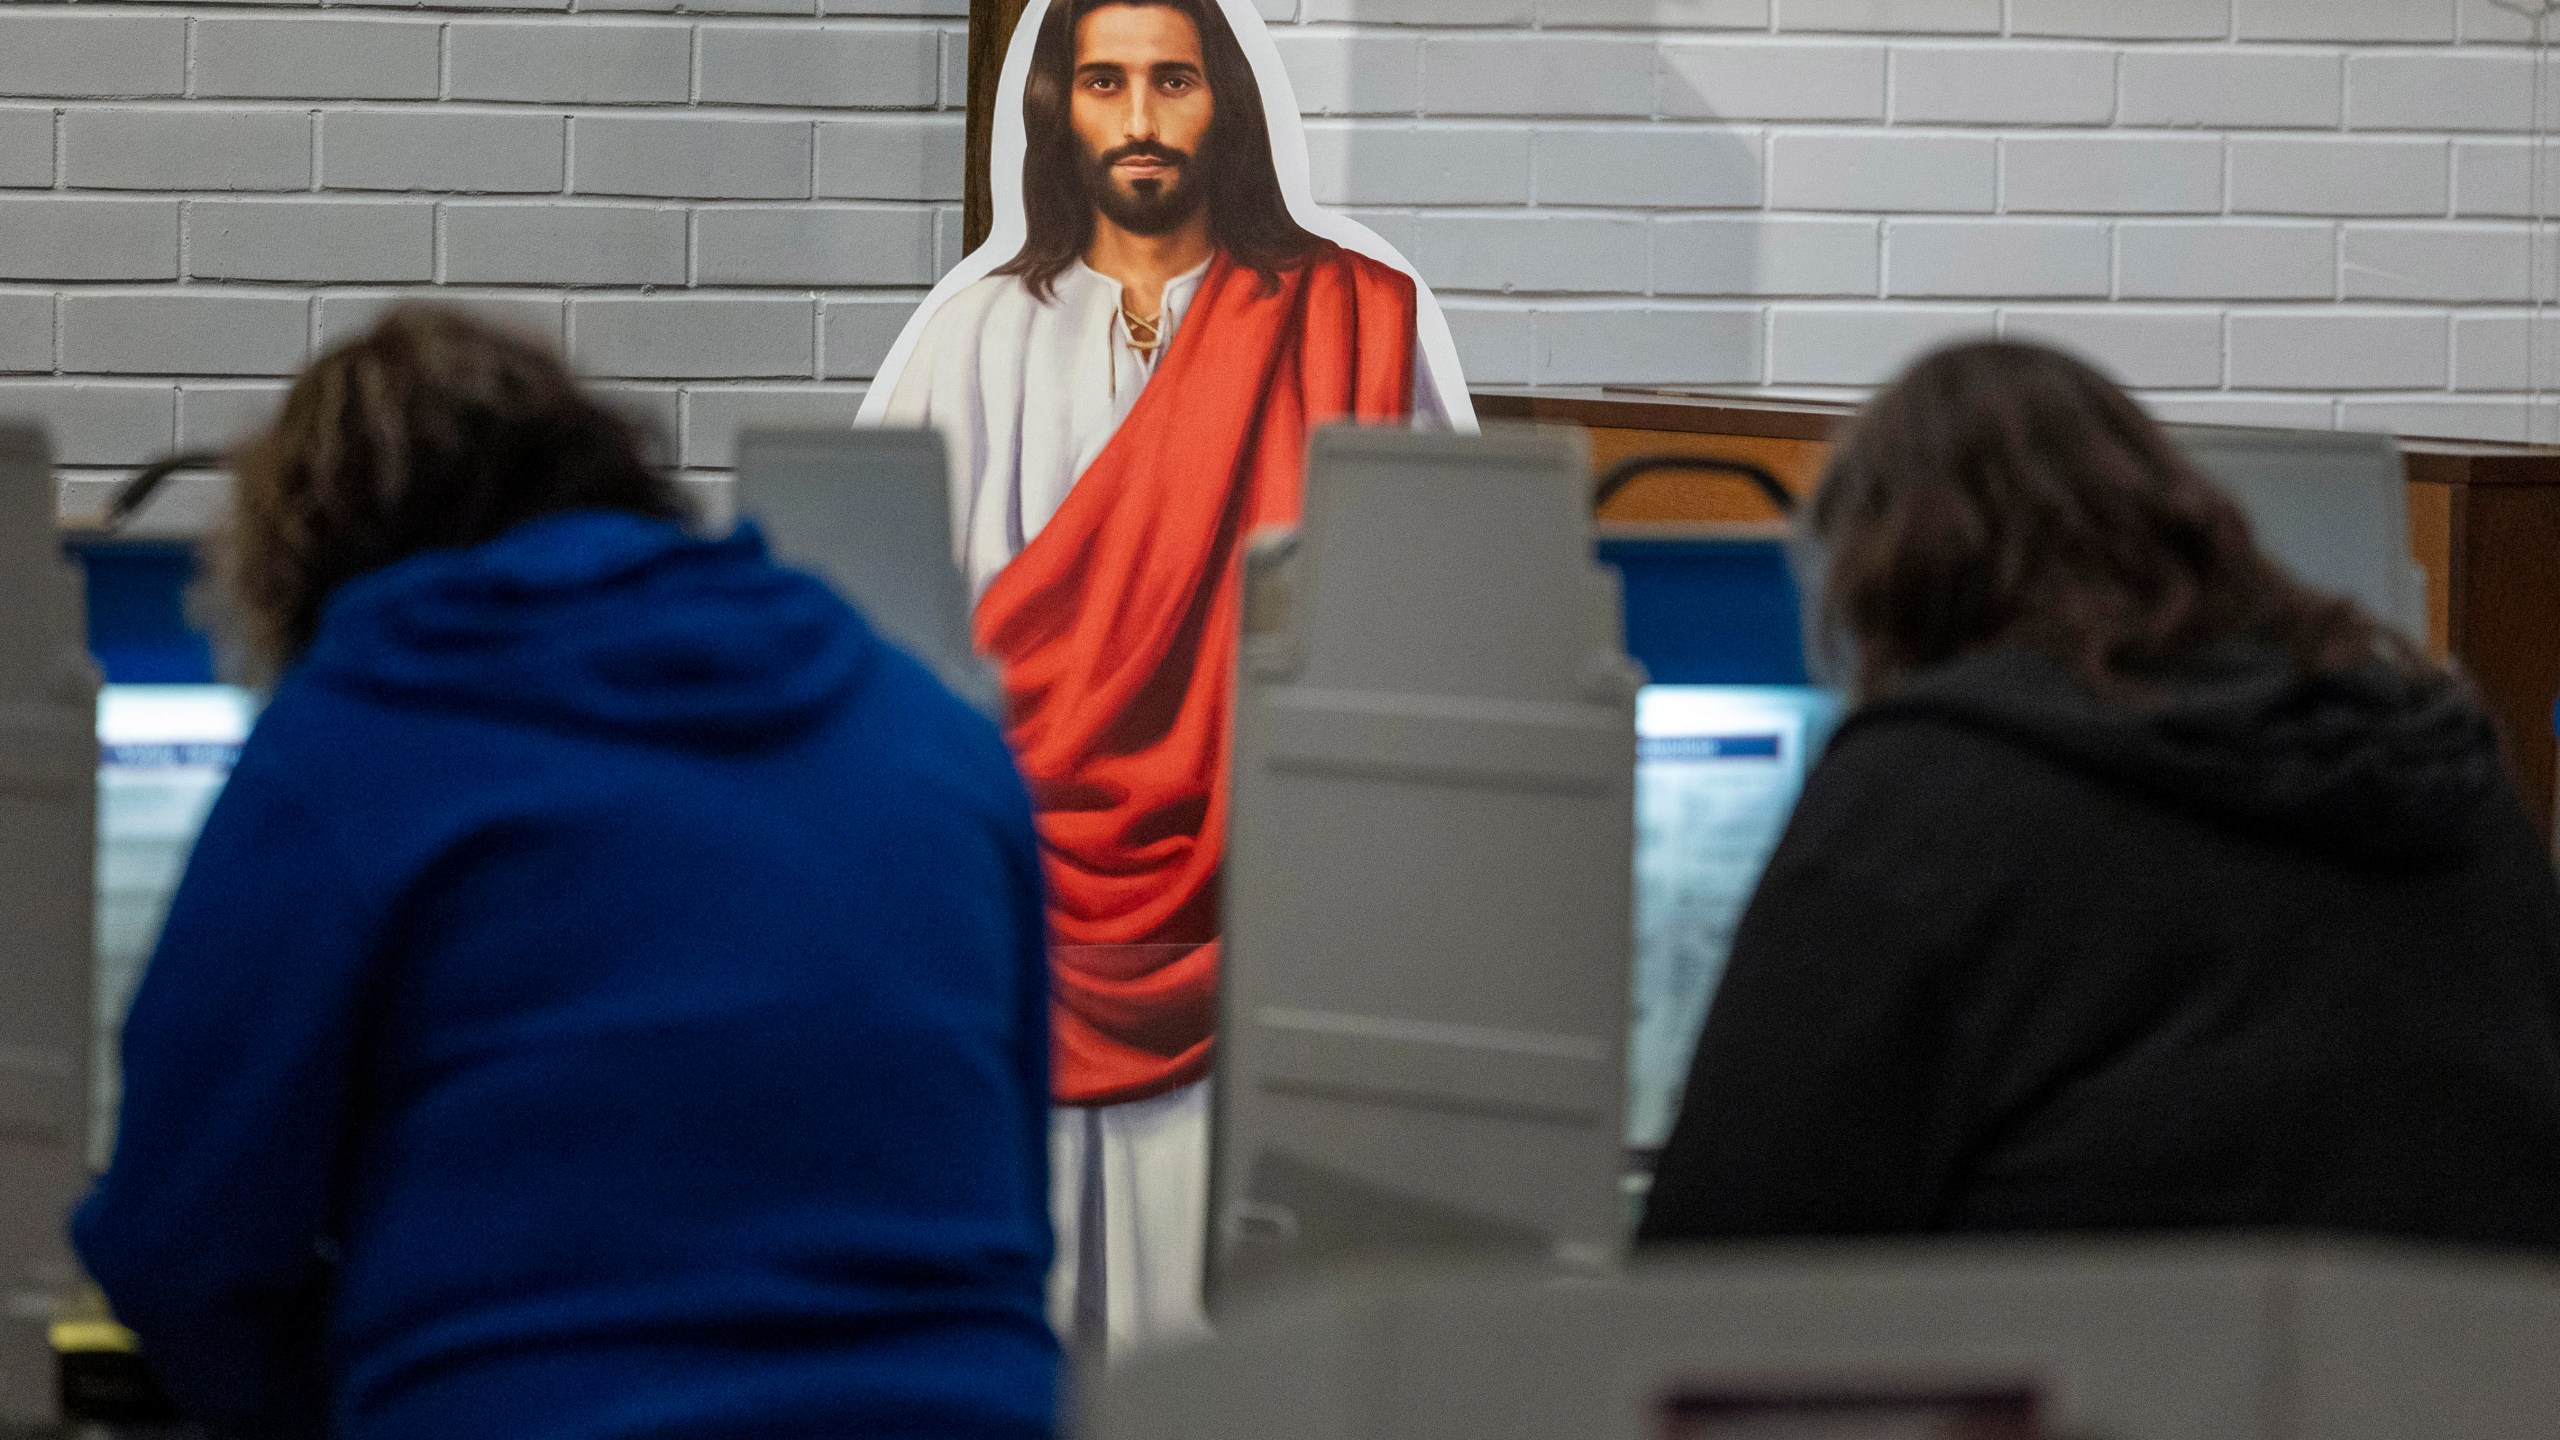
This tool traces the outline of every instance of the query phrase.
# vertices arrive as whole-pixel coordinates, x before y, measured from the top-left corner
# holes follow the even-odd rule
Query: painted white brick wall
[[[2491,0],[1272,0],[1266,4],[1316,115],[1318,185],[1409,249],[1448,305],[1472,376],[1495,382],[1708,386],[1851,397],[1923,348],[1965,334],[2000,332],[2059,341],[2098,359],[2166,415],[2233,422],[2376,427],[2560,442],[2560,363],[2560,317],[2533,334],[2535,287],[2551,298],[2560,246],[2534,253],[2532,214],[2560,209],[2560,162],[2533,137],[2536,109],[2560,119],[2560,74],[2538,70],[2533,25]]]
[[[702,479],[728,468],[742,423],[848,420],[898,323],[958,253],[966,0],[71,0],[71,4],[0,4],[0,414],[39,416],[53,427],[71,512],[96,505],[108,480],[174,449],[224,445],[265,419],[295,369],[405,295],[438,295],[551,339],[631,409],[656,423],[675,462]],[[1636,219],[1631,265],[1644,269],[1650,238]],[[1649,76],[1652,52],[1638,41],[1634,73]],[[1407,34],[1401,74],[1418,84]]]
[[[2534,328],[2537,279],[2547,293],[2553,247],[2535,263],[2531,215],[2560,207],[2560,160],[2534,140],[2537,84],[2545,113],[2560,113],[2560,78],[2537,73],[2530,26],[2490,0],[1262,0],[1309,109],[1312,159],[1325,198],[1351,207],[1412,255],[1442,295],[1473,376],[1487,383],[1699,385],[1848,396],[1925,347],[1969,333],[2033,334],[2081,349],[2176,416],[2280,424],[2373,425],[2521,439],[2543,390],[2560,388],[2560,313]],[[957,260],[966,0],[76,0],[0,7],[0,411],[50,418],[71,479],[105,479],[178,446],[220,444],[258,421],[286,375],[403,294],[435,293],[549,337],[663,430],[678,464],[703,477],[729,465],[741,424],[849,416],[900,323],[932,279]],[[2560,441],[2560,402],[2543,402],[2536,434]]]

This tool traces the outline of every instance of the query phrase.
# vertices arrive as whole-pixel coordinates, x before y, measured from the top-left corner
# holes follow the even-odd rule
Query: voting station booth
[[[2502,730],[2518,790],[2541,832],[2551,835],[2560,771],[2552,709],[2560,688],[2560,521],[2560,449],[2406,436],[2396,441],[2402,504],[2398,520],[2423,583],[2424,637],[2430,653],[2458,664],[2475,680]],[[1819,479],[1835,431],[1852,413],[1845,405],[1722,395],[1708,389],[1479,389],[1476,407],[1484,418],[1581,427],[1589,437],[1595,468],[1605,471],[1634,457],[1703,455],[1746,460],[1764,468],[1795,495],[1809,494]],[[2295,529],[2286,509],[2290,495],[2317,505],[2328,466],[2318,456],[2349,456],[2360,440],[2325,432],[2180,427],[2172,432],[2249,506],[2253,523],[2282,560],[2301,566],[2283,542],[2321,546],[2324,533]],[[1756,489],[1711,475],[1664,468],[1628,484],[1601,512],[1604,535],[1721,537],[1740,545],[1782,517]],[[2259,486],[2248,477],[2261,470],[2290,473]],[[2388,523],[2390,516],[2376,513],[2363,524]]]
[[[2503,1440],[2551,1433],[2560,1410],[2560,1281],[2550,1269],[2378,1246],[2209,1241],[2086,1246],[2027,1243],[1771,1248],[1652,1263],[1603,1278],[1568,1278],[1488,1267],[1373,1273],[1310,1286],[1228,1317],[1215,1340],[1134,1360],[1087,1399],[1080,1440],[2143,1440]]]
[[[1642,1023],[1683,977],[1643,963],[1647,939],[1628,923],[1699,877],[1640,862],[1642,790],[1677,788],[1659,769],[1716,747],[1657,746],[1650,786],[1642,746],[1672,700],[1801,688],[1801,669],[1744,677],[1797,685],[1658,685],[1650,718],[1627,642],[1641,607],[1680,611],[1693,626],[1794,622],[1769,603],[1768,530],[1632,532],[1593,526],[1581,438],[1521,429],[1480,439],[1334,430],[1311,451],[1303,522],[1258,543],[1245,580],[1209,1279],[1220,1333],[1087,1377],[1078,1433],[1099,1440],[1207,1437],[1910,1437],[2488,1437],[2530,1433],[2560,1411],[2560,1271],[2416,1250],[2217,1242],[2070,1248],[1983,1244],[1775,1249],[1622,1265],[1627,1159],[1676,1065],[1643,1053]],[[2196,434],[2181,439],[2238,494],[2285,563],[2417,635],[2426,619],[2393,442],[2377,437]],[[1682,681],[1752,662],[1663,641],[1661,655]],[[749,466],[740,507],[753,515],[776,480]],[[1821,731],[1801,722],[1768,748],[1803,754]],[[1615,548],[1650,589],[1643,598],[1603,561]],[[762,512],[786,554],[801,544],[775,507]],[[864,485],[929,495],[925,474]],[[840,474],[877,470],[840,440]],[[752,442],[749,455],[789,453],[806,438]],[[911,525],[937,521],[930,504],[897,506]]]
[[[1557,930],[1577,899],[1619,902],[1629,867],[1622,757],[1634,752],[1609,581],[1584,565],[1593,551],[1567,449],[1532,431],[1473,441],[1335,433],[1311,455],[1306,518],[1294,536],[1267,542],[1248,580],[1247,649],[1239,678],[1234,873],[1216,1181],[1218,1336],[1117,1367],[1087,1394],[1081,1433],[1096,1440],[1287,1436],[1342,1440],[1575,1436],[1725,1440],[1746,1436],[2213,1437],[2506,1436],[2560,1416],[2560,1270],[2388,1247],[2232,1243],[1773,1247],[1613,1265],[1614,1237],[1590,1225],[1615,1159],[1593,1120],[1626,1076],[1631,1101],[1664,1076],[1610,1069],[1609,1003],[1663,1006],[1677,976],[1606,952],[1627,933],[1609,913]],[[2243,500],[2267,545],[2296,571],[2422,634],[2424,580],[2410,560],[2397,448],[2385,437],[2208,432],[2180,439]],[[1635,905],[1682,877],[1637,864]],[[1637,790],[1675,783],[1637,766]]]
[[[75,1275],[64,1231],[64,1214],[87,1186],[91,1054],[98,747],[95,724],[98,677],[83,644],[82,580],[56,540],[53,472],[45,436],[31,428],[0,426],[0,1421],[42,1413],[53,1384],[46,1334],[52,1304],[71,1290]]]
[[[1627,1271],[1622,1252],[1649,1149],[1659,1144],[1735,918],[1838,709],[1806,676],[1779,509],[1729,470],[1631,472],[1594,517],[1593,475],[1657,451],[1748,462],[1797,493],[1816,475],[1829,413],[1709,402],[1537,397],[1484,438],[1330,431],[1312,449],[1303,524],[1260,539],[1248,569],[1239,709],[1210,1276],[1220,1338],[1134,1363],[1088,1393],[1090,1435],[1762,1435],[1846,1419],[1849,1433],[2079,1436],[2506,1435],[2489,1422],[2560,1411],[2515,1348],[2560,1326],[2560,1292],[2546,1271],[2360,1250],[1777,1252]],[[184,618],[187,526],[54,534],[40,440],[0,445],[13,595],[5,641],[11,865],[6,975],[12,1187],[8,1414],[41,1414],[43,1307],[71,1288],[58,1226],[111,1120],[112,1074],[91,1085],[192,833],[253,715]],[[2180,439],[2239,495],[2280,560],[2463,659],[2539,632],[2560,672],[2560,612],[2498,563],[2503,496],[2560,487],[2560,454],[2484,453],[2440,533],[2410,479],[2434,449],[2359,436],[2183,431]],[[938,443],[912,432],[799,431],[745,436],[735,507],[981,705],[996,693],[969,640]],[[80,590],[64,546],[89,572],[88,643],[110,681],[101,704],[80,647]]]

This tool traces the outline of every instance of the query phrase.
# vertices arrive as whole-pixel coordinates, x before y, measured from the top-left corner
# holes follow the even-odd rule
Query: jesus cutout
[[[1052,943],[1054,1318],[1078,1347],[1119,1349],[1200,1329],[1220,892],[1242,556],[1251,530],[1298,519],[1304,446],[1313,427],[1339,420],[1474,426],[1445,319],[1390,246],[1364,228],[1313,204],[1294,91],[1250,0],[1032,0],[1017,29],[999,88],[994,235],[928,297],[874,380],[861,422],[939,428],[951,454],[956,553],[976,598],[975,641],[1003,670],[1010,740],[1032,790],[1043,845]]]

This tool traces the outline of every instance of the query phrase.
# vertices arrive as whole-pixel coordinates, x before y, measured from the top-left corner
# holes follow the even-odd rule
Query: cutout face
[[[932,289],[877,366],[857,424],[892,424],[893,402],[937,314],[1004,267],[1025,275],[1042,298],[1082,252],[1096,215],[1135,235],[1167,235],[1206,212],[1222,246],[1250,260],[1304,232],[1412,276],[1413,268],[1385,239],[1351,218],[1316,203],[1311,192],[1308,143],[1286,67],[1251,0],[1103,0],[1029,0],[1009,41],[991,118],[992,233]],[[1448,323],[1426,286],[1419,296],[1415,409],[1426,421],[1472,432],[1476,425]],[[1073,60],[1034,76],[1041,35],[1054,11],[1074,5]],[[1203,36],[1193,14],[1207,15],[1228,39],[1215,45]],[[1026,125],[1026,96],[1043,119]],[[1050,102],[1052,73],[1067,93]]]
[[[1216,110],[1196,25],[1180,11],[1164,5],[1120,4],[1096,9],[1079,24],[1070,114],[1088,166],[1088,188],[1106,218],[1139,236],[1167,234],[1195,215],[1207,194],[1198,166],[1213,131]]]

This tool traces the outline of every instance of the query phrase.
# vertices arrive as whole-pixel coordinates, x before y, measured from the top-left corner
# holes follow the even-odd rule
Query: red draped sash
[[[1265,294],[1261,277],[1221,255],[1214,260],[1159,367],[1126,419],[1039,534],[991,582],[975,612],[977,643],[1003,667],[1012,747],[1031,787],[1044,851],[1052,945],[1055,1096],[1065,1104],[1110,1104],[1162,1094],[1207,1073],[1215,1018],[1221,869],[1243,549],[1251,529],[1298,519],[1304,446],[1312,428],[1336,419],[1389,420],[1410,414],[1416,307],[1414,282],[1392,268],[1329,245]]]

